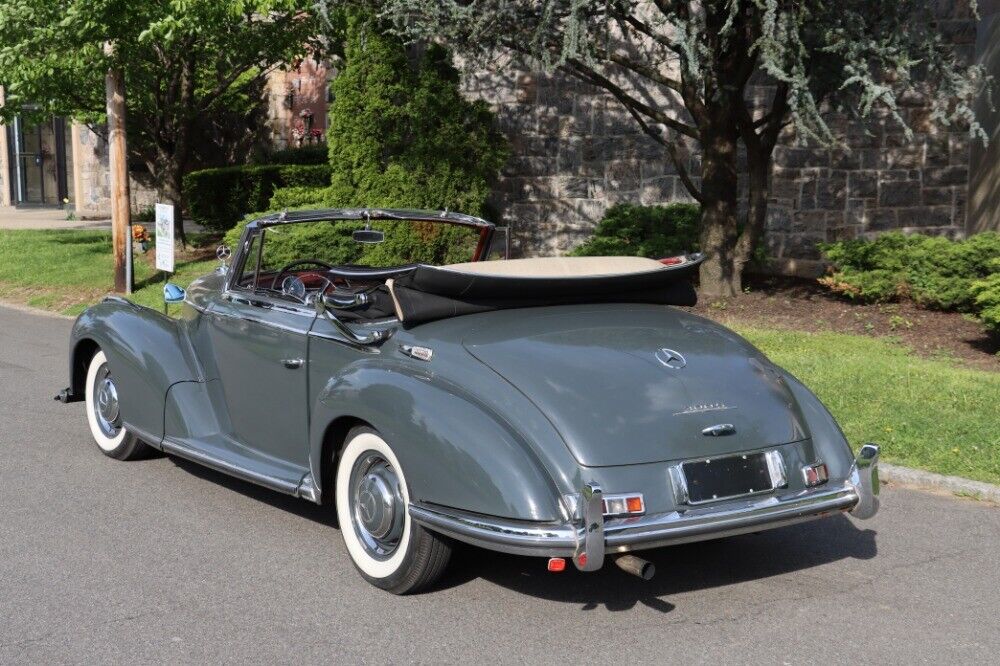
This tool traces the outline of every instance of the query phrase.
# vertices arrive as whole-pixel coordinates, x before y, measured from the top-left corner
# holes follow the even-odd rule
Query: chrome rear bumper
[[[636,517],[604,519],[602,514],[601,489],[594,484],[587,484],[581,494],[582,520],[556,523],[542,523],[490,517],[432,505],[413,503],[409,510],[412,519],[432,530],[474,545],[511,554],[552,557],[572,557],[578,569],[590,571],[602,568],[605,554],[617,553],[722,537],[775,528],[846,511],[861,519],[870,518],[878,511],[878,446],[865,445],[859,453],[847,479],[812,489]]]

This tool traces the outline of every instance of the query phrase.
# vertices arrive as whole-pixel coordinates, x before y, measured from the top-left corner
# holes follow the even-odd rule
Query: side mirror
[[[384,232],[378,230],[364,229],[362,230],[355,230],[352,234],[352,239],[356,242],[368,244],[375,244],[383,242],[385,238]]]
[[[186,293],[184,289],[177,285],[172,283],[166,283],[163,288],[163,295],[165,304],[179,303],[184,301]]]

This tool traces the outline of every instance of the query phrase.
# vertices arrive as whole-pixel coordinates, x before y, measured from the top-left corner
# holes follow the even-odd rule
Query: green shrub
[[[883,235],[872,241],[854,240],[821,245],[824,256],[834,265],[831,273],[820,280],[821,284],[846,297],[867,302],[882,302],[909,299],[924,307],[978,313],[988,324],[986,312],[1000,302],[999,278],[1000,234],[987,232],[959,241],[920,235],[907,235],[896,232]]]
[[[896,232],[883,235],[872,241],[854,240],[821,245],[824,255],[833,265],[832,273],[820,281],[830,289],[848,297],[868,302],[883,302],[908,298],[925,307],[948,310],[968,311],[974,309],[972,283],[992,273],[991,260],[1000,255],[1000,234],[989,232],[977,235],[963,241],[953,241],[946,238],[904,234]]]
[[[490,185],[509,155],[506,140],[494,126],[492,113],[484,102],[467,100],[460,92],[458,71],[452,66],[450,53],[439,45],[429,45],[418,63],[412,64],[403,41],[384,29],[373,12],[358,10],[349,19],[344,66],[333,83],[335,98],[331,107],[328,134],[330,177],[321,187],[284,187],[274,190],[272,197],[252,210],[337,207],[367,207],[445,209],[481,216],[486,215]],[[383,266],[421,261],[438,264],[469,260],[475,247],[468,228],[442,225],[385,223],[373,225],[386,231],[385,243],[349,248],[360,253],[356,256],[330,249],[338,256],[350,256],[350,261]],[[344,236],[351,227],[340,225],[298,225],[281,230],[284,235],[303,234],[301,250],[313,249],[301,256],[316,256],[326,246],[343,248]],[[227,235],[227,243],[238,239],[238,228]]]
[[[990,265],[993,272],[983,280],[979,280],[973,283],[972,290],[975,296],[974,301],[979,313],[979,317],[983,324],[995,334],[1000,334],[1000,257],[991,261]]]
[[[591,238],[570,253],[575,256],[640,256],[657,259],[698,250],[700,211],[698,205],[677,203],[664,206],[640,206],[628,204],[617,204],[608,209]]]
[[[321,187],[329,184],[331,170],[328,165],[249,165],[200,170],[187,174],[183,182],[189,213],[194,220],[207,228],[222,231],[230,228],[251,212],[267,209],[275,189],[282,187]]]

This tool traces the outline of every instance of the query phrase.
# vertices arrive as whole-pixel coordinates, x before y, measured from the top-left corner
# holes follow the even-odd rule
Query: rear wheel
[[[451,553],[450,544],[442,537],[412,522],[408,513],[409,495],[403,471],[392,449],[376,430],[359,426],[349,433],[337,467],[336,487],[336,506],[343,539],[354,564],[362,576],[371,584],[395,594],[414,593],[432,584],[444,571]]]
[[[91,432],[96,444],[105,455],[120,460],[134,460],[148,455],[148,446],[131,433],[127,432],[123,426],[119,400],[118,387],[110,371],[104,351],[98,351],[92,359],[88,368],[85,390],[87,417]]]

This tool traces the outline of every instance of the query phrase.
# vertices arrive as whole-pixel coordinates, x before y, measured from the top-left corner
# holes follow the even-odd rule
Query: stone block
[[[677,177],[673,176],[665,176],[656,178],[643,180],[640,190],[640,200],[643,205],[650,205],[664,203],[672,201]]]
[[[692,196],[680,178],[677,178],[675,182],[675,187],[673,197],[673,202],[684,203],[696,203],[696,199]],[[699,189],[701,188],[701,177],[692,176],[691,180],[695,187]]]
[[[826,213],[823,211],[796,211],[792,213],[792,222],[791,231],[796,233],[807,232],[825,233],[826,225]]]
[[[638,160],[615,160],[607,163],[605,172],[606,180],[606,185],[609,191],[619,190],[624,191],[638,190],[640,182],[640,166]]]
[[[640,177],[644,180],[658,177],[666,175],[675,175],[677,172],[675,166],[668,156],[664,153],[657,159],[640,159]]]
[[[520,104],[530,104],[537,101],[537,91],[538,87],[536,77],[529,73],[523,72],[517,76],[515,84],[515,97]]]
[[[845,205],[847,194],[847,181],[846,174],[842,173],[838,176],[833,176],[826,178],[822,178],[816,182],[816,208],[827,210],[831,210],[842,209]]]
[[[559,195],[566,198],[587,198],[590,194],[590,187],[591,179],[575,176],[563,176],[559,178]]]
[[[914,228],[948,226],[953,224],[951,207],[938,206],[934,207],[921,206],[910,208],[901,208],[898,212],[898,226],[902,228]]]
[[[910,144],[905,146],[889,148],[885,149],[882,155],[882,163],[885,168],[892,169],[912,169],[921,167],[923,163],[923,157],[924,151],[922,145],[916,145]]]
[[[920,183],[916,181],[889,181],[879,183],[879,193],[878,200],[879,206],[884,207],[912,206],[918,204],[921,199],[921,192]]]
[[[924,188],[921,192],[921,202],[925,205],[950,205],[953,201],[954,189],[946,187],[938,188]]]
[[[776,232],[786,233],[791,231],[792,225],[792,216],[791,212],[788,208],[780,206],[770,205],[768,208],[765,220],[765,228],[769,233]]]
[[[877,196],[878,179],[878,175],[876,171],[868,170],[866,171],[856,171],[848,174],[848,188],[849,196],[854,197],[872,197]]]
[[[775,149],[775,163],[787,168],[825,167],[830,165],[830,156],[829,151],[822,149],[783,147],[780,146]]]
[[[868,223],[865,229],[872,231],[886,231],[898,228],[896,209],[877,209],[868,212]]]
[[[782,256],[803,259],[810,259],[817,260],[821,258],[821,253],[818,245],[826,241],[826,235],[825,230],[820,233],[797,233],[786,235]]]
[[[958,165],[954,166],[928,168],[924,170],[924,185],[931,186],[964,185],[968,182],[968,167],[965,165]]]

